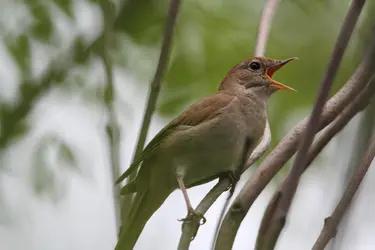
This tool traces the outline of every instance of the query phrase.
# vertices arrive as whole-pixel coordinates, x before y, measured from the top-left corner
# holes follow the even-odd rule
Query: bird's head
[[[295,57],[284,60],[277,60],[269,58],[261,57],[252,57],[254,58],[247,59],[236,65],[229,71],[227,75],[222,82],[219,89],[233,91],[243,93],[256,94],[262,96],[269,97],[273,93],[278,90],[286,90],[295,91],[294,89],[281,83],[274,80],[273,77],[274,73],[285,65],[289,62],[298,59]]]

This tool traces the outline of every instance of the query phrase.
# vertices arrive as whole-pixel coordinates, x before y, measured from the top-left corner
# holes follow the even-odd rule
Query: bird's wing
[[[205,98],[193,104],[186,109],[181,115],[170,122],[157,134],[145,148],[142,152],[134,161],[131,165],[125,172],[115,183],[118,183],[125,179],[132,172],[137,169],[137,167],[141,162],[150,157],[159,151],[161,146],[164,139],[171,135],[175,130],[182,126],[196,126],[203,123],[213,119],[223,112],[223,111],[236,97],[232,95],[220,92],[215,95]]]

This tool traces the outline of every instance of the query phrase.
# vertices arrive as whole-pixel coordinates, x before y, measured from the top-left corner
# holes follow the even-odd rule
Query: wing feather
[[[177,129],[181,126],[196,126],[200,124],[211,120],[218,116],[233,101],[237,97],[229,94],[220,92],[215,95],[205,98],[189,106],[181,115],[170,122],[157,134],[145,148],[142,152],[134,161],[131,165],[124,173],[116,182],[116,184],[119,183],[130,175],[130,173],[137,169],[138,165],[143,161],[149,158],[153,155],[157,153],[160,149],[164,140],[169,136]]]

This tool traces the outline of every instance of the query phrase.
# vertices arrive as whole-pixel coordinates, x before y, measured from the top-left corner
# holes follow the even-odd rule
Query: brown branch
[[[223,222],[217,243],[217,249],[230,249],[233,243],[233,238],[229,238],[235,236],[241,223],[247,212],[259,194],[281,168],[293,155],[296,151],[301,134],[306,130],[307,118],[297,125],[277,146],[266,158],[247,182],[234,201]],[[326,104],[321,116],[318,128],[319,131],[330,123],[364,87],[373,73],[375,61],[375,47],[372,43],[368,53],[349,80]]]
[[[144,147],[150,124],[153,113],[154,113],[161,86],[162,79],[164,74],[167,67],[170,52],[170,48],[172,43],[173,33],[179,10],[180,4],[180,0],[170,0],[167,20],[166,21],[163,42],[161,50],[157,67],[155,73],[154,77],[150,85],[149,95],[146,107],[144,114],[140,131],[133,158],[133,161],[142,151]],[[123,206],[124,208],[122,212],[123,213],[123,217],[127,217],[128,211],[125,207],[130,208],[131,200],[132,196],[130,195],[124,198],[124,202],[128,206]],[[133,171],[129,177],[128,182],[134,179],[138,171]],[[122,181],[125,178],[120,178],[118,182]]]
[[[354,29],[365,2],[365,0],[354,0],[352,3],[338,37],[325,75],[320,88],[317,100],[314,105],[313,109],[308,121],[306,129],[303,134],[299,149],[297,153],[296,158],[289,174],[285,180],[282,191],[277,197],[279,197],[276,207],[273,210],[272,218],[267,218],[271,223],[269,224],[265,235],[259,237],[263,239],[263,244],[258,244],[259,250],[270,250],[274,249],[280,234],[285,224],[290,207],[295,194],[302,174],[308,161],[307,156],[310,147],[313,141],[315,135],[318,131],[318,127],[320,116],[332,85],[342,60],[344,53]],[[275,206],[272,202],[272,207]]]
[[[227,189],[230,184],[230,180],[226,178],[218,182],[209,192],[200,203],[195,210],[198,213],[204,215],[208,210],[211,206],[223,192],[227,190]],[[178,250],[184,250],[189,249],[190,244],[191,240],[195,237],[199,228],[199,220],[194,220],[192,221],[185,221],[182,226],[182,234],[179,243]]]
[[[280,0],[268,0],[264,7],[260,21],[259,25],[258,30],[257,40],[254,55],[257,56],[264,56],[268,39],[269,34],[272,24],[274,16],[278,6]]]
[[[323,229],[320,234],[312,249],[313,250],[324,250],[325,246],[328,244],[329,240],[335,236],[337,227],[338,226],[346,211],[358,188],[361,183],[375,156],[375,135],[364,157],[360,166],[356,172],[352,177],[346,189],[342,198],[336,207],[334,211],[331,216],[326,218],[325,220]]]
[[[317,156],[337,133],[339,133],[357,113],[365,109],[375,92],[375,76],[373,76],[371,80],[364,90],[362,90],[361,94],[357,96],[353,102],[326,128],[314,143],[309,152],[308,157],[308,161],[303,171],[305,171]],[[278,198],[284,195],[287,178],[276,191],[264,214],[258,234],[256,245],[255,249],[273,249],[269,247],[270,241],[266,240],[277,231],[280,222],[278,217],[275,216],[275,211],[278,203],[274,201],[280,199]]]
[[[363,110],[367,107],[370,102],[370,99],[374,96],[375,92],[375,76],[373,76],[371,80],[364,90],[356,98],[350,106],[341,113],[334,122],[331,123],[322,133],[314,143],[310,151],[309,152],[308,161],[305,167],[304,171],[306,170],[318,155],[336,134],[340,132],[350,121],[355,115]]]
[[[367,148],[370,143],[371,137],[375,129],[375,102],[372,100],[361,115],[360,121],[356,129],[356,132],[353,136],[351,155],[346,168],[344,179],[339,188],[341,191],[340,196],[344,193],[345,189],[349,182],[352,176],[358,168],[361,160],[366,152]],[[351,207],[346,211],[346,216],[342,219],[338,228],[337,229],[340,233],[334,237],[330,243],[331,250],[340,249],[343,242],[343,238],[346,237],[346,232],[349,226],[349,220],[352,215]],[[356,202],[355,198],[352,202]],[[338,152],[341,149],[338,147]]]

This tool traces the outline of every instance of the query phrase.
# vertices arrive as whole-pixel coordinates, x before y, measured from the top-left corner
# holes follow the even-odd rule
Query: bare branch
[[[263,10],[258,29],[257,43],[256,44],[254,55],[257,56],[264,56],[268,39],[269,34],[272,24],[274,15],[278,6],[280,0],[268,0]]]
[[[344,179],[340,184],[339,191],[341,197],[352,176],[358,168],[371,140],[371,138],[375,129],[375,103],[373,99],[372,100],[361,114],[361,118],[355,132],[353,136],[351,155],[346,168]],[[347,236],[347,231],[349,227],[349,221],[353,214],[352,207],[349,207],[344,217],[341,221],[337,229],[339,232],[332,240],[330,243],[331,250],[336,250],[340,249],[343,242],[343,238]],[[358,202],[355,197],[352,202],[353,203]],[[338,147],[337,151],[340,151],[340,147]]]
[[[223,192],[227,190],[230,183],[229,179],[225,178],[218,182],[209,192],[200,203],[195,210],[199,214],[204,215],[208,210],[211,206]],[[182,228],[182,234],[179,243],[178,250],[185,250],[189,249],[190,244],[191,240],[195,237],[199,228],[199,220],[195,220],[191,221],[187,221],[183,223]]]
[[[305,171],[307,169],[317,156],[324,148],[336,134],[340,132],[350,121],[357,113],[365,109],[368,105],[375,92],[375,76],[373,76],[371,80],[364,90],[356,98],[350,106],[343,111],[322,133],[314,143],[309,153],[308,157],[308,161],[305,167]]]
[[[328,244],[329,240],[335,236],[337,227],[339,224],[356,192],[372,162],[375,156],[375,135],[364,157],[360,166],[356,172],[351,179],[346,189],[342,198],[336,207],[334,211],[331,216],[325,219],[324,226],[317,240],[312,249],[313,250],[324,250],[325,246]]]
[[[354,116],[368,105],[375,92],[375,77],[372,77],[371,81],[366,87],[344,111],[326,128],[314,143],[309,152],[308,157],[308,162],[305,166],[304,171],[306,170],[317,156],[336,134],[340,132]],[[273,249],[269,246],[270,242],[266,240],[277,231],[281,222],[280,218],[275,216],[275,212],[277,204],[275,201],[284,195],[287,177],[277,190],[267,207],[262,220],[255,249]]]
[[[260,236],[263,240],[263,244],[258,244],[258,247],[263,246],[260,250],[270,250],[274,249],[280,234],[285,224],[290,206],[298,186],[300,178],[304,170],[308,160],[307,157],[308,151],[316,133],[318,132],[318,126],[321,113],[338,70],[346,48],[349,42],[356,23],[366,0],[358,0],[353,1],[340,32],[333,51],[329,65],[321,85],[318,96],[307,124],[306,130],[304,132],[296,158],[289,174],[285,179],[282,191],[277,197],[280,197],[272,215],[273,219],[267,218],[271,223],[266,231],[266,235]],[[272,208],[276,205],[272,203]]]
[[[296,151],[301,134],[306,130],[307,118],[297,125],[277,146],[266,158],[247,182],[234,201],[231,208],[224,219],[217,243],[217,249],[230,249],[233,243],[234,238],[228,239],[226,235],[235,236],[241,223],[247,212],[259,194],[281,168],[293,155]],[[330,123],[364,87],[372,75],[374,69],[375,59],[375,47],[372,43],[368,53],[349,80],[326,104],[321,116],[318,128],[319,131]],[[219,237],[221,233],[223,236]]]

